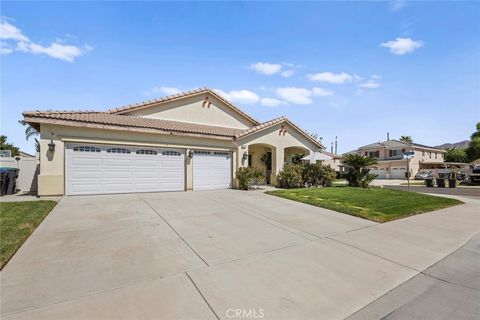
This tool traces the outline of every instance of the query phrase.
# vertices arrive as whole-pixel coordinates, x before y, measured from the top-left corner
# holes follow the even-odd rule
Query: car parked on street
[[[434,178],[434,173],[431,171],[420,171],[414,176],[415,180],[422,180]]]

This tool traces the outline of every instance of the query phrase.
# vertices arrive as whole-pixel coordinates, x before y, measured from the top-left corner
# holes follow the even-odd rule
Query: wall
[[[237,157],[237,149],[233,141],[184,136],[176,136],[130,131],[109,130],[55,125],[43,124],[41,126],[40,144],[41,148],[40,159],[40,174],[38,177],[38,193],[40,196],[55,195],[64,195],[64,181],[65,143],[72,142],[78,142],[106,144],[133,145],[146,146],[179,148],[186,149],[187,153],[189,149],[209,149],[229,151],[234,152],[233,157]],[[186,167],[186,190],[192,189],[192,163],[187,158]],[[48,150],[48,144],[52,137],[56,147],[53,153]],[[235,159],[232,168],[232,176],[234,176],[236,160]]]
[[[318,150],[318,146],[308,139],[294,128],[286,123],[280,123],[271,127],[245,137],[238,140],[237,143],[239,146],[237,160],[240,166],[246,166],[248,165],[247,161],[243,161],[242,156],[244,152],[248,152],[250,145],[259,144],[263,144],[272,146],[272,182],[274,185],[276,174],[283,168],[285,153],[285,148],[292,147],[298,147],[303,149],[307,149],[310,153]],[[288,131],[284,134],[278,134],[283,124]]]
[[[21,157],[18,161],[14,158],[0,158],[0,167],[11,167],[19,169],[19,175],[17,179],[17,189],[21,191],[30,192],[37,191],[37,184],[38,166],[38,162],[36,158],[26,157]]]
[[[209,96],[209,101],[213,103],[209,107],[202,105],[206,95],[201,95],[165,103],[155,106],[126,113],[133,116],[145,116],[164,119],[218,126],[244,129],[254,125],[251,121],[242,116],[219,100],[213,96]]]

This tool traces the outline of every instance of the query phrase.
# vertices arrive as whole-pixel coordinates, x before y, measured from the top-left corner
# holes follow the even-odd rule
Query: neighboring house
[[[377,174],[379,179],[405,179],[407,170],[407,160],[404,156],[404,152],[413,151],[413,156],[409,161],[409,167],[412,178],[420,170],[427,170],[445,168],[444,159],[445,150],[438,149],[431,147],[415,143],[410,145],[397,140],[386,140],[388,141],[378,142],[363,146],[356,150],[348,153],[356,153],[361,155],[375,157],[379,163],[372,167],[371,172]]]
[[[322,149],[321,144],[286,118],[282,117],[261,123],[251,117],[209,89],[200,89],[101,112],[93,111],[36,111],[23,113],[25,121],[40,132],[40,174],[38,178],[38,195],[72,195],[215,189],[230,188],[235,185],[235,172],[240,167],[263,165],[261,159],[264,154],[271,153],[271,181],[275,182],[276,175],[295,153],[308,154]]]
[[[325,165],[329,165],[337,172],[343,172],[344,170],[344,168],[341,163],[342,156],[341,155],[325,151],[322,151],[322,153],[332,158],[329,160],[324,160],[323,163]]]

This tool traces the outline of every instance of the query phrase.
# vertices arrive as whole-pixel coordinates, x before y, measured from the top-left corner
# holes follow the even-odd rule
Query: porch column
[[[278,173],[282,170],[284,163],[284,150],[285,149],[276,147],[277,148],[272,148],[272,176],[271,178],[272,184],[276,184],[276,177]]]

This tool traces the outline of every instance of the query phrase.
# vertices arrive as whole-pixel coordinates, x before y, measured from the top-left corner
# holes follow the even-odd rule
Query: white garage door
[[[231,153],[218,151],[197,151],[194,152],[193,161],[193,189],[196,190],[223,189],[231,188],[232,177],[231,176]]]
[[[386,170],[383,168],[378,168],[376,169],[371,169],[370,173],[372,173],[377,175],[379,176],[375,179],[385,179],[386,177]]]
[[[101,194],[167,191],[180,191],[185,190],[185,150],[143,147],[76,144],[67,144],[66,149],[66,195]]]
[[[404,167],[393,167],[391,170],[390,178],[393,179],[406,179],[405,175],[406,171],[406,168]]]

